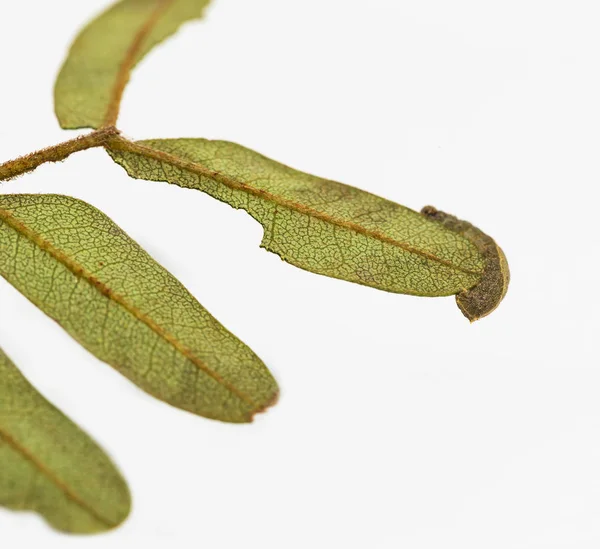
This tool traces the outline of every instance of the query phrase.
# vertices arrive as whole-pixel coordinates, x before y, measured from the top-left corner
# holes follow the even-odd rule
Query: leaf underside
[[[247,422],[275,401],[278,393],[277,384],[260,359],[207,312],[174,277],[158,264],[105,215],[88,204],[70,197],[54,195],[0,195],[0,274],[98,358],[113,366],[147,392],[177,407],[211,418],[231,422]]]
[[[483,250],[473,231],[461,231],[433,217],[422,214],[358,189],[297,171],[233,143],[200,139],[157,139],[132,143],[118,137],[107,144],[110,154],[132,177],[169,182],[183,187],[201,190],[234,207],[244,209],[263,225],[262,247],[277,254],[287,262],[312,272],[393,292],[422,296],[456,296],[461,310],[471,321],[487,314],[504,298],[509,276],[489,282],[490,273],[507,264],[501,250],[494,243],[497,253],[490,253],[490,245]],[[132,68],[154,45],[176,31],[181,23],[201,16],[208,0],[123,0],[96,19],[83,30],[73,45],[56,83],[55,106],[60,123],[64,128],[99,127],[115,124],[123,91]],[[497,281],[507,282],[499,291]]]
[[[447,296],[465,292],[479,283],[485,270],[486,258],[469,238],[424,215],[356,188],[300,172],[233,143],[200,139],[174,139],[150,140],[133,143],[117,139],[109,144],[109,155],[134,178],[170,182],[181,187],[200,190],[236,208],[244,209],[264,226],[264,234],[261,246],[292,264],[312,272],[393,292],[423,296]]]
[[[36,391],[0,349],[0,505],[13,510],[30,510],[39,513],[56,529],[72,533],[94,533],[109,530],[119,525],[127,518],[130,508],[130,495],[125,482],[111,461],[92,439]]]
[[[65,129],[95,128],[115,123],[123,90],[129,78],[131,69],[156,45],[176,32],[180,25],[190,20],[200,18],[209,0],[123,0],[110,8],[86,26],[75,40],[57,78],[55,86],[55,111],[61,127]]]

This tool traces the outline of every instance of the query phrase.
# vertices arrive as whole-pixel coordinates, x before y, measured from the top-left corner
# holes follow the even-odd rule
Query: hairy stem
[[[8,180],[30,171],[47,162],[56,162],[64,160],[73,153],[95,147],[102,146],[112,137],[116,136],[119,132],[116,128],[111,126],[93,132],[87,135],[50,147],[41,150],[5,163],[0,165],[0,181]]]

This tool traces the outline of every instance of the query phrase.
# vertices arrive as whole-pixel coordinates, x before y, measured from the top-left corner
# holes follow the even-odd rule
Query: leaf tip
[[[273,394],[270,399],[269,399],[259,407],[253,410],[249,413],[247,423],[252,423],[257,415],[266,413],[267,411],[278,403],[280,395],[279,387],[276,386],[276,388]]]
[[[120,497],[119,505],[116,511],[113,523],[107,530],[111,531],[120,527],[130,516],[132,509],[132,499],[131,492],[127,483],[124,478],[121,478]]]

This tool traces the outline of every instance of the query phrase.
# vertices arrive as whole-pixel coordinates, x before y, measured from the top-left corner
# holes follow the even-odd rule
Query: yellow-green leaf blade
[[[178,281],[158,264],[105,215],[88,204],[69,197],[53,195],[0,195],[0,273],[37,306],[53,318],[80,343],[99,358],[113,366],[147,392],[173,405],[207,417],[232,422],[249,422],[253,416],[273,403],[278,393],[277,384],[260,359],[204,309]]]
[[[109,530],[121,524],[128,516],[131,502],[127,485],[111,461],[92,439],[36,391],[0,348],[0,505],[13,510],[30,510],[39,513],[57,530],[74,533],[94,533]]]
[[[133,67],[156,45],[176,32],[180,25],[187,21],[201,17],[209,0],[123,0],[110,8],[86,26],[75,40],[55,83],[55,111],[60,124],[64,129],[98,128],[104,125],[113,125],[116,120],[123,90]]]
[[[233,143],[200,139],[171,139],[142,141],[133,143],[117,138],[109,143],[111,157],[133,177],[150,180],[165,181],[184,187],[201,190],[235,207],[244,209],[263,225],[264,235],[261,245],[294,265],[313,272],[393,292],[425,296],[441,296],[458,294],[474,286],[480,281],[486,261],[475,245],[462,235],[412,210],[355,188],[300,172]]]

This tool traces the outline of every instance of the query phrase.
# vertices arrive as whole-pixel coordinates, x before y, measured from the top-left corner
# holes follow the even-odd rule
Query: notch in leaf
[[[31,510],[40,514],[56,529],[71,533],[98,533],[115,528],[127,518],[131,504],[129,491],[125,482],[111,461],[92,439],[36,391],[0,348],[0,505],[16,511]]]
[[[100,359],[113,366],[147,392],[175,406],[206,417],[229,422],[250,422],[255,414],[264,410],[275,402],[278,394],[277,384],[260,359],[204,309],[184,287],[99,210],[77,199],[56,195],[0,195],[0,274],[38,307],[55,320],[82,345]]]

